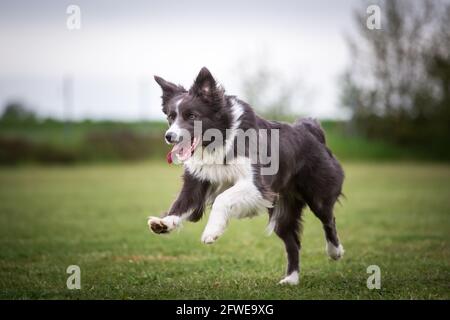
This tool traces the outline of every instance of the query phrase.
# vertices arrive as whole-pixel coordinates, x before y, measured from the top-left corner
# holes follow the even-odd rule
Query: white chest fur
[[[235,158],[227,164],[223,164],[219,161],[215,162],[208,159],[196,157],[193,157],[184,163],[186,169],[193,175],[199,179],[204,181],[208,181],[215,184],[231,183],[232,184],[241,179],[252,179],[253,175],[253,170],[251,164],[250,159],[242,157]]]

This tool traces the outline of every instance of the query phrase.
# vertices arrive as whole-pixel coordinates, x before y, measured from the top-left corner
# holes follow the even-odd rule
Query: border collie
[[[167,116],[169,127],[165,135],[166,142],[174,146],[168,157],[168,162],[177,161],[184,166],[183,185],[180,193],[168,212],[161,217],[149,217],[148,226],[156,234],[167,233],[179,227],[183,220],[195,222],[201,218],[207,206],[212,204],[210,216],[201,238],[202,243],[210,244],[216,241],[224,232],[231,218],[251,217],[262,211],[267,211],[269,215],[269,227],[283,240],[287,254],[287,271],[280,283],[297,284],[299,280],[299,262],[301,219],[302,209],[307,205],[323,224],[326,241],[326,250],[331,259],[338,260],[345,253],[337,234],[333,208],[340,195],[344,178],[343,169],[326,145],[324,132],[319,123],[312,119],[301,119],[292,124],[265,120],[258,116],[248,104],[234,96],[226,95],[224,90],[215,80],[207,68],[202,68],[190,90],[155,76],[156,81],[162,89],[162,110]],[[273,161],[263,161],[263,153]],[[239,141],[244,143],[244,147],[239,149]],[[212,130],[216,133],[212,136],[207,132]],[[253,136],[247,132],[257,132]],[[260,148],[252,148],[255,144]]]

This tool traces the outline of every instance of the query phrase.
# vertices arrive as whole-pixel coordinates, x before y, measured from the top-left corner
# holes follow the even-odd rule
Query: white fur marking
[[[271,218],[270,217],[269,223],[266,229],[267,234],[270,235],[271,235],[274,230],[275,230],[276,226],[277,219],[280,217],[282,210],[283,201],[278,201],[274,207]]]
[[[196,153],[184,163],[189,172],[200,180],[207,181],[218,184],[223,183],[233,183],[241,179],[249,179],[253,177],[251,161],[249,158],[242,157],[238,157],[229,161],[227,165],[220,164],[214,159],[209,159],[209,157],[217,157],[217,154],[211,154],[208,152],[204,152],[203,158],[198,158]]]
[[[231,111],[233,119],[232,124],[230,130],[231,130],[231,134],[230,135],[226,141],[225,146],[225,154],[233,147],[233,143],[237,133],[236,131],[239,127],[241,123],[240,117],[243,115],[244,111],[242,106],[234,99],[233,98],[231,109],[233,111]]]
[[[345,251],[341,243],[338,247],[335,247],[332,243],[327,241],[326,248],[326,250],[330,258],[331,258],[334,260],[338,260],[343,257]]]
[[[151,230],[151,224],[154,223],[161,224],[167,226],[168,233],[169,232],[173,230],[182,226],[182,221],[184,221],[191,213],[192,212],[188,212],[181,215],[182,216],[174,215],[169,215],[162,218],[158,217],[152,217],[152,216],[148,218],[148,225]]]
[[[279,283],[279,284],[283,284],[296,285],[299,283],[299,275],[297,271],[294,271],[289,275],[282,279]]]
[[[169,133],[173,133],[178,137],[180,137],[182,135],[182,131],[179,125],[179,106],[184,98],[185,97],[181,97],[175,104],[176,112],[177,116],[176,120],[169,128],[166,132],[166,136]],[[171,144],[167,141],[166,139],[166,143]]]
[[[209,219],[201,238],[202,242],[209,244],[214,242],[218,237],[222,235],[226,228],[230,218],[240,218],[251,217],[255,215],[260,211],[272,205],[268,200],[264,199],[259,191],[251,179],[244,179],[239,181],[234,185],[217,196],[213,204]]]

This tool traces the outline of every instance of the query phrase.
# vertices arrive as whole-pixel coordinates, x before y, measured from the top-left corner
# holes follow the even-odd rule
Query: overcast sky
[[[21,100],[42,114],[63,117],[61,91],[63,77],[70,74],[73,79],[74,106],[70,113],[73,118],[102,118],[121,119],[162,118],[160,107],[160,89],[153,80],[153,75],[157,74],[168,80],[189,86],[202,66],[207,66],[230,94],[240,94],[240,69],[253,64],[259,59],[292,79],[300,78],[311,93],[307,105],[298,106],[300,113],[321,118],[343,117],[343,111],[339,107],[338,77],[350,61],[344,35],[353,29],[352,11],[360,1],[300,1],[296,0],[278,1],[211,1],[198,0],[186,1],[113,1],[109,0],[63,1],[11,1],[0,1],[0,109],[10,100]],[[81,10],[81,29],[70,31],[66,26],[68,4],[77,4]]]

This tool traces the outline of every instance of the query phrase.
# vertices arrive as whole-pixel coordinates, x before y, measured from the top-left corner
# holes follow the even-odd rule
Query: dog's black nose
[[[165,138],[168,143],[173,143],[177,141],[177,136],[176,134],[172,132],[168,132],[167,134],[166,132]]]

